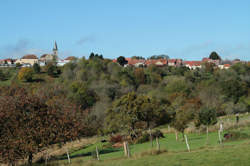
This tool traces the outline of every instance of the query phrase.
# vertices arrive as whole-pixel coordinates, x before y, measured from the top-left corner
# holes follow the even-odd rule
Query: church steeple
[[[53,51],[58,51],[58,49],[56,41],[55,40]]]
[[[55,40],[53,51],[53,55],[56,60],[58,59],[58,49],[56,41]]]

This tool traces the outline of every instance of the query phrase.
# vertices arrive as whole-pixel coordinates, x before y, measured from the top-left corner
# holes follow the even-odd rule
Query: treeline
[[[4,149],[0,152],[1,162],[27,157],[32,154],[51,144],[76,139],[80,137],[98,134],[102,135],[108,133],[125,132],[131,135],[136,135],[137,131],[150,128],[167,123],[175,127],[178,131],[183,132],[190,121],[194,121],[196,126],[214,124],[216,121],[216,116],[246,112],[250,111],[250,64],[243,64],[239,63],[234,65],[229,70],[221,70],[216,68],[210,64],[206,64],[204,68],[195,70],[190,70],[185,67],[157,67],[152,65],[145,68],[123,67],[118,64],[106,59],[103,59],[102,55],[92,54],[91,58],[87,59],[83,58],[73,61],[67,64],[62,68],[57,68],[52,64],[40,70],[47,72],[54,81],[38,83],[36,82],[27,83],[28,79],[20,79],[25,82],[13,81],[12,85],[8,87],[2,87],[0,95],[0,129],[1,133],[0,142],[0,149]],[[55,137],[55,132],[58,132],[59,138]],[[34,73],[35,69],[31,69],[30,73]],[[18,71],[18,76],[22,71],[23,69]],[[40,69],[36,72],[39,76]],[[23,132],[27,129],[26,136]],[[32,134],[38,134],[34,138]],[[33,148],[27,146],[33,144]],[[15,151],[11,149],[21,149]],[[34,123],[34,127],[30,126]]]

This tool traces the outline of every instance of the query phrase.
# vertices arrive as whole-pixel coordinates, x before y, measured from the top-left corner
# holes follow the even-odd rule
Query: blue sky
[[[28,53],[34,53],[39,56],[44,53],[50,53],[52,49],[54,41],[57,41],[59,49],[59,54],[61,58],[69,56],[88,57],[90,52],[100,53],[109,58],[115,58],[119,56],[129,57],[134,55],[148,57],[156,54],[166,54],[173,58],[182,58],[188,60],[198,60],[203,57],[208,56],[211,51],[216,51],[221,55],[223,59],[231,59],[238,58],[246,60],[250,60],[250,0],[212,0],[207,1],[195,0],[96,0],[0,0],[0,59],[9,57],[16,58],[20,57]]]

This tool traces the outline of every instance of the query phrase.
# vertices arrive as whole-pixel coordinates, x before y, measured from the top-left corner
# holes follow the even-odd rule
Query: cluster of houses
[[[242,61],[238,59],[231,61],[224,62],[220,60],[213,60],[208,58],[204,58],[200,61],[185,61],[181,59],[141,59],[126,58],[127,62],[128,62],[124,67],[132,66],[137,67],[145,67],[151,65],[160,66],[158,67],[166,66],[170,66],[177,67],[184,66],[190,69],[193,69],[202,68],[203,64],[208,63],[212,63],[216,66],[221,69],[226,69],[230,68],[231,65]],[[113,62],[117,62],[117,59],[114,59]]]
[[[127,62],[128,62],[124,67],[130,66],[139,67],[145,67],[151,65],[155,65],[160,67],[165,66],[170,66],[177,67],[184,66],[190,69],[193,69],[202,68],[203,64],[206,63],[212,63],[216,66],[221,69],[226,69],[230,68],[231,65],[235,63],[242,62],[238,59],[237,59],[233,61],[229,61],[213,60],[208,58],[204,58],[200,61],[185,61],[181,59],[167,59],[163,58],[159,59],[146,59],[126,58]],[[34,65],[36,63],[40,65],[40,66],[44,66],[48,63],[54,61],[52,62],[56,62],[57,66],[62,66],[71,61],[76,59],[75,57],[71,56],[65,59],[60,59],[58,56],[58,49],[56,41],[53,48],[53,53],[51,54],[43,54],[39,59],[36,55],[32,54],[26,55],[19,59],[6,59],[0,60],[0,67],[14,67],[18,65],[24,67],[30,67]],[[113,62],[117,62],[117,59],[114,59]]]
[[[52,62],[56,62],[57,66],[62,66],[67,63],[75,59],[76,58],[72,56],[65,58],[67,59],[60,59],[58,56],[58,50],[57,43],[55,42],[52,54],[44,54],[39,58],[35,55],[34,54],[30,54],[26,55],[19,59],[0,59],[0,67],[14,67],[18,65],[22,67],[30,67],[34,65],[36,63],[40,65],[41,66],[45,66],[47,63]]]

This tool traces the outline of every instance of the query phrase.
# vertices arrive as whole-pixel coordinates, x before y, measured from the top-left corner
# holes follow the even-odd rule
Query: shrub
[[[33,69],[35,73],[40,73],[40,71],[41,69],[39,64],[35,63],[33,66]]]
[[[123,137],[122,136],[118,134],[119,135],[115,135],[110,137],[110,141],[111,143],[115,143],[122,142],[123,141]]]
[[[29,82],[32,81],[33,74],[33,70],[30,68],[24,68],[20,69],[20,70],[18,74],[18,79],[20,80]]]
[[[225,141],[231,141],[245,139],[250,138],[250,136],[248,134],[236,131],[231,131],[231,132],[224,134]]]
[[[136,143],[141,143],[139,144],[147,142],[150,140],[150,135],[148,133],[144,133],[143,135],[138,138],[135,142]]]

